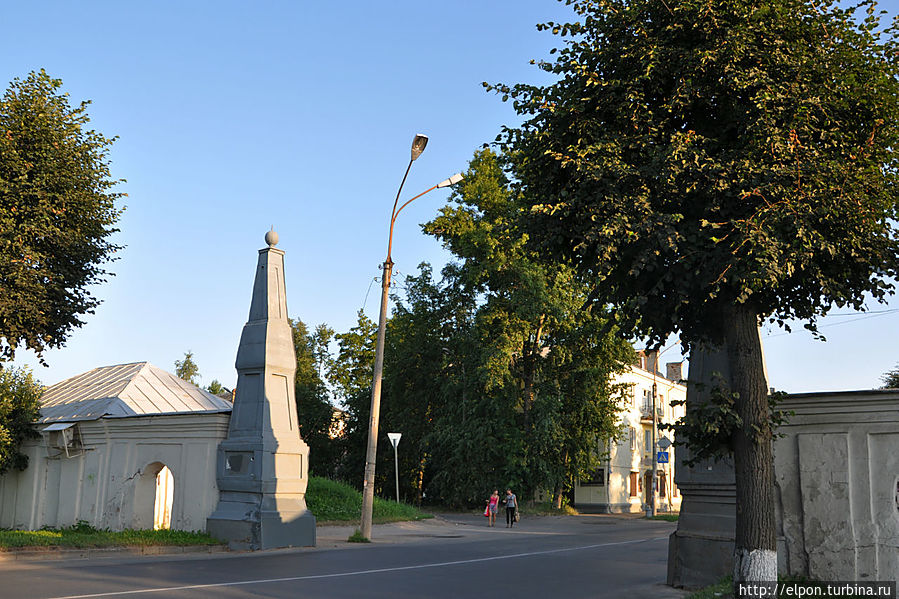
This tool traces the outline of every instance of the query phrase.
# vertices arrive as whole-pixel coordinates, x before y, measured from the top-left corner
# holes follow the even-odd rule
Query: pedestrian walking
[[[492,494],[487,501],[487,511],[489,519],[488,522],[488,527],[494,527],[500,499],[497,488],[495,489]]]
[[[506,517],[507,527],[511,528],[516,520],[516,513],[518,508],[517,497],[512,493],[511,489],[507,489],[505,497],[502,499],[506,509]]]

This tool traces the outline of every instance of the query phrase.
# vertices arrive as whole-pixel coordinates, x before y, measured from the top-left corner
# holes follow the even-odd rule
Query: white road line
[[[440,567],[525,557],[622,545],[668,539],[668,536],[574,547],[481,558],[416,565],[325,574],[266,579],[192,585],[173,587],[153,588],[111,592],[53,597],[47,599],[90,599],[104,597],[112,597],[139,594],[172,592],[188,590],[286,582],[354,576]]]

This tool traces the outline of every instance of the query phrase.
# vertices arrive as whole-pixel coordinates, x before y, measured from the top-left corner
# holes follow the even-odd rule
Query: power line
[[[891,314],[899,312],[899,308],[879,311],[847,313],[827,315],[830,316],[855,316],[860,314],[864,314],[864,316],[841,322],[835,323],[825,324],[818,327],[819,329],[824,328],[829,328],[844,325],[869,319]],[[792,331],[775,334],[767,335],[766,338],[774,338],[792,334]]]

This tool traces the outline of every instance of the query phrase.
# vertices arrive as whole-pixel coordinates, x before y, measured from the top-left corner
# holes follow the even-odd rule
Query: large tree
[[[334,421],[334,408],[329,399],[328,389],[322,377],[327,357],[327,346],[334,334],[333,330],[322,324],[310,333],[304,322],[299,319],[290,319],[297,362],[297,367],[295,379],[295,397],[301,436],[310,447],[309,468],[312,474],[328,476],[334,473],[336,461],[339,457],[339,450],[332,436]]]
[[[200,377],[198,365],[194,362],[192,350],[185,352],[183,360],[176,360],[174,364],[175,366],[175,374],[180,378],[185,381],[195,385],[198,384],[198,380]]]
[[[101,266],[111,260],[119,247],[109,241],[121,212],[115,203],[123,194],[111,191],[118,182],[110,177],[108,151],[113,140],[88,128],[87,101],[72,108],[60,82],[41,70],[12,82],[0,101],[0,359],[12,359],[20,344],[41,357],[45,349],[62,346],[73,330],[83,324],[82,316],[93,312],[99,301],[91,292],[91,286],[104,281],[107,273]]]
[[[623,370],[634,354],[629,344],[609,328],[602,306],[589,311],[581,310],[589,288],[566,261],[549,261],[527,245],[527,237],[519,226],[520,196],[511,189],[498,157],[489,149],[476,152],[464,179],[454,190],[451,203],[424,229],[438,237],[460,260],[458,283],[471,289],[469,294],[479,300],[474,322],[477,354],[472,374],[478,394],[502,406],[511,430],[501,435],[507,475],[525,495],[537,489],[552,490],[556,505],[561,507],[562,497],[576,478],[595,466],[597,437],[611,437],[616,429],[619,395],[611,382],[613,375]]]
[[[899,56],[893,27],[882,29],[874,2],[861,2],[857,10],[841,8],[832,1],[786,0],[569,0],[578,22],[541,25],[564,39],[556,60],[539,64],[556,82],[546,86],[495,86],[511,98],[524,123],[500,136],[521,192],[532,204],[529,231],[542,250],[573,260],[595,283],[594,302],[614,304],[620,324],[658,343],[677,332],[688,349],[705,343],[726,350],[731,372],[729,393],[736,410],[730,444],[734,454],[737,486],[735,580],[772,580],[777,573],[771,432],[758,326],[764,318],[780,323],[797,318],[814,332],[816,319],[835,305],[863,309],[866,299],[884,300],[899,269],[896,223],[897,155],[899,144]]]
[[[490,485],[499,485],[503,453],[498,443],[502,426],[496,414],[484,405],[489,399],[479,393],[477,385],[477,344],[473,337],[476,300],[467,288],[458,284],[460,271],[457,265],[451,264],[444,268],[441,281],[434,281],[430,265],[421,264],[418,275],[405,276],[402,297],[395,297],[396,305],[388,325],[382,412],[384,429],[402,432],[400,452],[401,493],[421,502],[426,491],[429,499],[448,505],[466,506],[480,499]],[[380,472],[392,472],[393,464],[378,465]],[[389,447],[383,453],[385,460],[393,457]]]
[[[336,466],[336,476],[353,484],[361,484],[360,474],[364,463],[368,431],[369,419],[371,411],[370,399],[377,332],[377,325],[360,310],[357,315],[357,323],[346,332],[334,335],[338,348],[337,354],[328,366],[327,379],[330,384],[335,396],[344,409],[344,434],[340,440],[341,460]]]

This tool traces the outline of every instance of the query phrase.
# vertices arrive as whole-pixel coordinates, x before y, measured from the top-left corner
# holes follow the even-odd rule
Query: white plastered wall
[[[230,415],[226,413],[203,413],[103,419],[78,423],[83,448],[73,450],[73,457],[68,457],[50,444],[50,435],[45,433],[42,439],[27,444],[24,449],[29,456],[29,467],[23,472],[8,473],[0,478],[0,527],[35,530],[44,527],[66,527],[83,520],[96,527],[117,530],[132,528],[152,528],[156,475],[164,464],[172,471],[174,482],[171,528],[178,530],[203,530],[218,500],[215,472],[217,446],[226,434]]]

